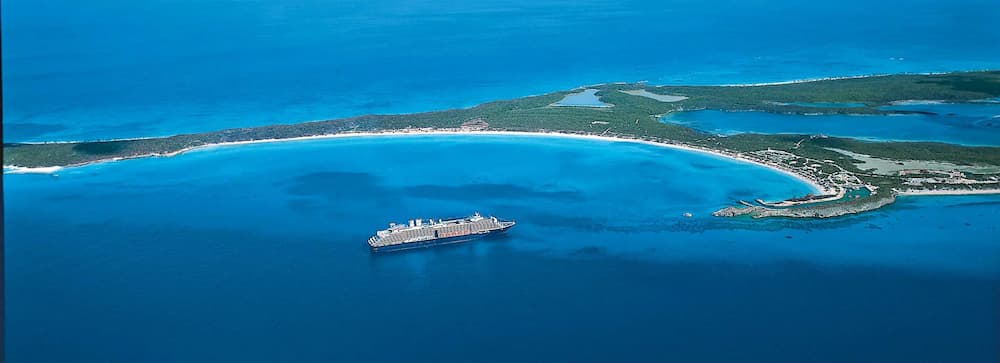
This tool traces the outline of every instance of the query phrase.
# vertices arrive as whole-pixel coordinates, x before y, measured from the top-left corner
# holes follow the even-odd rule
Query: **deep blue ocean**
[[[8,362],[540,361],[993,362],[1000,360],[1000,196],[908,197],[873,213],[821,221],[722,219],[709,213],[738,199],[783,199],[812,191],[788,176],[748,164],[638,144],[528,137],[410,136],[338,139],[209,148],[173,157],[123,161],[62,170],[55,175],[4,175],[5,239],[5,345]],[[457,107],[602,82],[647,80],[656,84],[725,84],[876,73],[919,72],[1000,68],[1000,10],[995,1],[690,1],[464,2],[263,0],[237,1],[2,1],[4,141],[74,140],[150,136],[375,113],[399,113]],[[691,118],[692,126],[715,131],[822,132],[879,139],[912,139],[995,145],[998,139],[988,104],[948,119],[924,118],[905,135],[878,127],[855,128],[804,116],[786,120]],[[389,221],[462,215],[477,211],[519,221],[505,238],[390,254],[371,255],[364,240]],[[826,122],[801,129],[801,122]]]
[[[711,217],[712,209],[738,199],[798,196],[811,190],[790,177],[748,164],[643,145],[545,138],[444,136],[348,139],[217,148],[170,158],[137,160],[66,170],[58,175],[7,175],[7,343],[10,362],[111,361],[517,361],[837,361],[993,361],[997,356],[997,282],[1000,278],[1000,245],[996,240],[1000,197],[905,198],[889,208],[865,215],[827,221],[748,221]],[[371,255],[364,240],[387,221],[467,214],[475,210],[519,221],[505,238],[407,252]]]
[[[376,113],[401,113],[470,106],[487,101],[550,92],[594,83],[645,80],[655,84],[726,84],[879,73],[924,72],[1000,68],[1000,8],[996,0],[828,1],[752,0],[665,1],[631,0],[539,1],[261,0],[93,0],[9,0],[2,3],[4,141],[51,141],[153,136],[282,122],[286,123]]]

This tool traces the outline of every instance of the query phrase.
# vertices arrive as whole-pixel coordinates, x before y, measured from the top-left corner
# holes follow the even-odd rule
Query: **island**
[[[663,114],[696,110],[749,111],[796,114],[839,114],[852,115],[909,113],[921,111],[888,110],[883,107],[905,100],[930,100],[959,103],[1000,97],[1000,70],[933,74],[874,75],[765,84],[712,86],[659,86],[642,83],[609,83],[535,96],[486,103],[469,108],[400,115],[368,115],[339,119],[243,128],[151,138],[74,142],[4,143],[4,167],[7,172],[55,171],[61,168],[142,157],[170,156],[194,149],[220,145],[381,134],[480,133],[563,135],[640,142],[703,152],[759,164],[794,176],[812,185],[817,193],[779,201],[738,201],[713,213],[717,216],[748,217],[827,218],[868,211],[893,203],[898,195],[1000,193],[1000,147],[955,145],[937,142],[880,142],[822,135],[768,134],[747,133],[723,136],[661,121]]]

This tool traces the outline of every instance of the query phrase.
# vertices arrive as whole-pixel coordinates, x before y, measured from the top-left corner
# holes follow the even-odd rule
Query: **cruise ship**
[[[462,218],[429,220],[417,219],[409,220],[407,224],[390,223],[388,229],[377,231],[375,235],[369,238],[368,243],[373,252],[380,252],[425,247],[434,245],[464,242],[504,232],[515,225],[515,221],[502,220],[492,216],[484,217],[477,212],[471,216]]]

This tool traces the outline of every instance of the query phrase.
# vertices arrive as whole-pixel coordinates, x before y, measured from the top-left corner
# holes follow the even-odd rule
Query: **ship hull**
[[[508,226],[497,229],[487,232],[460,236],[441,238],[423,241],[406,243],[395,245],[376,247],[370,247],[372,252],[389,252],[423,248],[427,247],[460,243],[482,239],[486,239],[500,235],[507,231],[512,226]]]

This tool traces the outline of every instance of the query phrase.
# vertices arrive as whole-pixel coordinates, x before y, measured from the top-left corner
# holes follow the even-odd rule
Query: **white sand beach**
[[[51,174],[63,169],[64,168],[56,166],[52,167],[47,167],[31,168],[15,166],[3,166],[3,174]]]
[[[924,105],[935,105],[946,104],[947,102],[943,100],[898,100],[890,102],[890,105],[897,106],[903,106]]]
[[[627,142],[701,153],[723,158],[744,162],[768,168],[795,178],[808,185],[819,193],[828,191],[810,178],[771,165],[713,150],[694,147],[686,145],[607,136],[553,132],[486,131],[473,131],[429,129],[376,132],[352,132],[281,139],[269,139],[223,143],[199,146],[181,150],[168,154],[149,156],[171,156],[190,151],[222,147],[262,143],[287,142],[354,137],[431,136],[462,135],[486,135],[528,137],[555,137],[612,142]]]
[[[622,142],[648,145],[692,152],[743,162],[770,169],[794,178],[809,186],[817,193],[843,195],[843,188],[827,188],[810,178],[777,166],[742,157],[737,154],[726,153],[710,149],[681,144],[598,135],[551,132],[489,131],[478,131],[455,129],[411,129],[373,132],[348,132],[279,139],[267,139],[210,144],[182,149],[174,152],[139,155],[127,158],[116,157],[65,167],[45,167],[31,168],[7,165],[3,166],[4,174],[51,174],[67,168],[145,157],[170,157],[193,151],[208,150],[213,148],[257,144],[360,137],[396,137],[419,136],[476,135],[510,136],[517,137],[552,137],[611,142]],[[983,189],[981,190],[910,190],[898,191],[899,195],[911,196],[924,195],[955,195],[1000,194],[1000,189]]]
[[[555,137],[612,142],[624,142],[642,144],[700,153],[762,166],[795,178],[808,185],[817,192],[826,192],[827,190],[814,181],[806,177],[778,167],[714,150],[694,147],[686,145],[607,136],[553,132],[482,131],[473,131],[454,129],[418,129],[414,130],[400,130],[376,132],[349,132],[279,139],[266,139],[246,141],[228,142],[191,147],[168,153],[138,155],[131,158],[154,157],[170,157],[197,150],[208,150],[213,148],[265,143],[289,142],[356,137],[386,137],[450,135],[487,135],[529,137]],[[64,168],[62,167],[28,168],[16,166],[4,166],[4,173],[53,173]],[[111,158],[70,166],[75,167],[122,160],[128,158]]]

